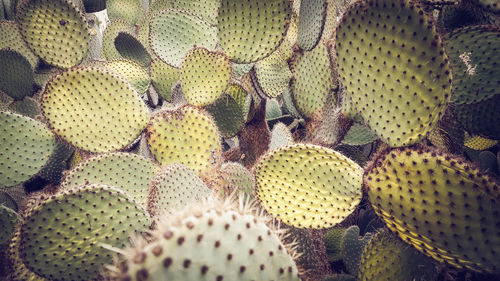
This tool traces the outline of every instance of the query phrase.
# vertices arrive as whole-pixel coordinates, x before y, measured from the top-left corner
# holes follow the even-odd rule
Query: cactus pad
[[[106,8],[109,19],[122,19],[126,21],[131,26],[135,25],[138,20],[140,16],[143,12],[141,3],[144,1],[136,0],[106,0]]]
[[[43,114],[56,134],[60,136],[77,147],[87,151],[96,152],[104,152],[122,149],[134,141],[146,126],[149,119],[149,114],[146,106],[132,86],[120,77],[101,68],[85,67],[77,67],[66,71],[54,77],[46,84],[41,101],[41,106]]]
[[[0,231],[0,251],[2,251],[8,246],[12,236],[15,230],[15,227],[19,219],[18,214],[13,210],[1,204],[0,205],[0,225],[2,225],[2,229]]]
[[[359,1],[352,4],[345,13],[336,30],[336,47],[338,68],[341,81],[348,91],[345,99],[344,110],[351,115],[360,114],[371,129],[385,142],[392,146],[406,146],[420,141],[434,128],[445,110],[447,102],[451,95],[451,69],[441,40],[432,22],[420,8],[406,0],[375,0],[373,1]]]
[[[254,175],[246,168],[242,165],[238,163],[234,162],[228,162],[223,164],[222,164],[218,172],[223,180],[222,188],[231,192],[235,190],[240,194],[246,194],[250,195],[253,194],[255,183]]]
[[[154,53],[165,62],[176,67],[181,67],[185,55],[195,46],[204,47],[210,50],[214,49],[217,43],[217,30],[204,21],[192,15],[176,10],[162,10],[152,15],[150,23],[150,45]]]
[[[160,170],[159,166],[152,161],[142,156],[129,153],[117,152],[113,153],[103,154],[88,159],[80,163],[71,169],[61,184],[61,189],[66,190],[88,183],[103,184],[119,188],[131,195],[141,206],[146,207],[146,202],[151,182],[156,173]]]
[[[224,94],[212,104],[206,107],[206,109],[213,117],[221,134],[222,137],[226,138],[230,138],[235,136],[245,124],[245,121],[243,117],[243,109],[237,102],[233,97],[227,94]]]
[[[266,57],[276,50],[283,40],[286,33],[291,15],[291,8],[288,0],[271,0],[267,1],[249,0],[240,0],[236,1],[228,0],[222,0],[219,10],[218,21],[218,37],[222,48],[232,61],[238,63],[248,63],[255,62]]]
[[[227,203],[214,201],[200,205],[191,205],[182,212],[170,216],[168,221],[161,224],[152,234],[153,238],[151,242],[140,241],[137,246],[126,250],[126,261],[121,265],[117,265],[116,280],[128,280],[132,281],[147,280],[153,281],[168,280],[205,281],[212,280],[298,280],[297,268],[293,260],[293,253],[287,253],[287,248],[280,240],[273,228],[266,225],[266,219],[254,214],[247,205],[241,202],[239,207],[230,207]]]
[[[269,146],[269,150],[274,150],[288,145],[292,145],[294,142],[294,140],[290,130],[284,123],[279,122],[274,125],[272,130],[271,133],[271,138]]]
[[[132,60],[138,63],[143,67],[147,67],[151,62],[151,57],[147,50],[137,38],[133,35],[127,32],[119,32],[114,40],[115,49],[120,55],[122,57],[126,59]]]
[[[153,85],[160,97],[166,101],[170,103],[172,99],[171,94],[171,90],[174,84],[179,80],[180,76],[180,72],[177,68],[173,67],[159,59],[155,59],[151,62],[150,71],[151,79]]]
[[[17,281],[50,281],[44,278],[37,275],[29,269],[26,266],[22,260],[19,255],[20,237],[21,237],[20,230],[20,225],[18,224],[12,236],[7,253],[8,257],[12,270],[8,276],[8,280]]]
[[[163,213],[171,213],[178,209],[202,200],[212,195],[211,191],[197,174],[191,169],[181,164],[173,164],[165,167],[155,175],[151,182],[151,186],[148,197],[147,208],[152,217],[160,218]]]
[[[289,86],[290,79],[292,78],[292,74],[289,68],[286,60],[278,49],[273,53],[267,57],[259,61],[255,65],[255,74],[259,85],[268,98],[275,98],[283,93]]]
[[[296,144],[271,151],[260,159],[254,169],[257,184],[256,193],[266,211],[289,225],[301,228],[323,228],[330,227],[340,222],[353,211],[361,199],[362,168],[355,163],[341,154],[333,150],[314,145]]]
[[[231,76],[231,65],[229,59],[221,53],[215,53],[203,48],[196,48],[188,53],[183,62],[180,76],[182,88],[184,95],[189,104],[200,106],[204,106],[215,102],[222,94],[227,87]]]
[[[219,134],[216,125],[208,113],[200,109],[189,106],[185,106],[173,111],[162,111],[153,116],[146,130],[146,136],[151,152],[158,161],[163,165],[178,163],[183,164],[199,173],[208,169],[212,166],[213,159],[221,150],[221,146]]]
[[[329,262],[336,262],[342,260],[342,243],[345,232],[346,234],[346,229],[341,227],[335,227],[326,231],[324,238],[327,257]]]
[[[344,144],[351,145],[359,146],[360,145],[364,145],[372,142],[376,140],[377,139],[377,135],[372,132],[366,125],[358,123],[354,123],[349,130],[342,141]]]
[[[151,222],[146,212],[127,194],[116,188],[95,184],[81,187],[60,193],[44,201],[30,211],[21,227],[20,255],[27,267],[39,275],[54,280],[85,280],[96,279],[103,264],[109,262],[113,253],[102,246],[104,244],[114,247],[124,247],[131,233],[140,233],[148,230]]]
[[[342,239],[342,247],[341,245],[342,253],[342,259],[349,273],[356,275],[358,274],[362,253],[364,248],[369,242],[373,237],[372,233],[365,233],[364,237],[360,238],[360,228],[355,225],[348,228],[345,232]]]
[[[466,134],[463,145],[468,148],[476,150],[485,150],[490,148],[494,146],[499,143],[499,140],[495,140],[484,138],[478,135],[472,135]]]
[[[17,51],[23,55],[30,63],[34,70],[38,63],[38,58],[29,48],[27,44],[22,37],[18,26],[15,22],[9,21],[0,21],[0,38],[3,38],[0,42],[0,50],[7,47]]]
[[[0,148],[0,188],[12,186],[26,181],[39,171],[47,162],[54,149],[56,141],[54,135],[41,123],[33,119],[9,112],[0,111],[0,140],[2,144]]]
[[[310,0],[308,1],[301,1],[300,6],[299,19],[298,24],[298,28],[297,45],[302,49],[308,51],[312,50],[318,43],[322,35],[326,18],[327,12],[327,0]]]
[[[17,8],[17,20],[19,24],[21,33],[23,37],[33,52],[49,64],[62,68],[68,68],[74,66],[82,61],[87,52],[90,40],[89,30],[86,22],[83,16],[71,2],[67,0],[58,0],[54,1],[44,0],[22,0]]]
[[[411,244],[418,250],[440,262],[445,262],[461,268],[468,268],[476,271],[495,272],[500,270],[500,254],[497,250],[500,246],[500,227],[499,206],[500,190],[498,184],[489,176],[481,173],[469,163],[462,159],[430,150],[417,148],[409,149],[395,149],[379,157],[365,176],[370,201],[378,215],[382,217],[390,229],[396,232],[406,242]]]
[[[33,69],[28,60],[20,53],[9,48],[0,49],[0,61],[2,62],[0,65],[0,90],[1,90],[13,98],[19,100],[23,99],[26,95],[31,95],[34,82],[34,74]]]
[[[121,76],[131,84],[137,92],[141,95],[145,93],[149,89],[150,83],[150,79],[148,73],[137,63],[133,61],[129,60],[121,59],[107,61],[102,63],[98,63],[98,65],[101,65],[107,69],[115,72]]]
[[[452,108],[454,115],[467,132],[481,135],[484,137],[494,139],[500,139],[500,112],[498,109],[500,106],[500,93],[484,101],[471,104],[454,105]]]
[[[121,54],[117,50],[115,45],[115,41],[118,35],[124,32],[130,34],[134,34],[134,28],[125,21],[120,19],[111,20],[104,31],[102,43],[103,44],[102,51],[102,55],[103,59],[111,60],[118,59],[122,58]]]
[[[37,118],[35,117],[41,114],[41,113],[38,102],[34,99],[30,97],[25,97],[21,100],[15,101],[9,104],[8,109],[15,113],[16,113],[32,118]]]

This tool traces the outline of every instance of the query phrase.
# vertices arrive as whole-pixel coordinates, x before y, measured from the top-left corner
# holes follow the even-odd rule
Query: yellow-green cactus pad
[[[232,61],[238,63],[248,63],[255,62],[266,57],[276,50],[283,40],[287,30],[291,15],[291,8],[288,0],[271,0],[267,1],[251,0],[222,0],[220,5],[217,25],[219,42],[222,48]]]
[[[0,49],[0,90],[1,90],[13,98],[19,100],[32,93],[34,81],[34,74],[33,69],[29,62],[21,53],[9,48]]]
[[[172,95],[171,91],[173,86],[180,78],[180,70],[164,62],[160,59],[154,59],[151,63],[150,72],[152,83],[158,94],[161,98],[170,103],[172,99]]]
[[[151,8],[153,11],[157,10],[168,9],[172,8],[182,10],[199,17],[211,25],[217,25],[217,21],[218,11],[220,4],[220,0],[155,0]]]
[[[379,157],[365,175],[365,181],[370,201],[378,215],[383,218],[389,228],[396,233],[406,242],[412,245],[418,250],[440,262],[448,263],[457,267],[486,272],[500,272],[500,254],[497,250],[500,246],[500,201],[500,188],[494,179],[482,173],[470,163],[460,158],[430,150],[418,148],[395,149]]]
[[[187,53],[195,46],[204,47],[210,50],[215,49],[217,42],[217,29],[211,26],[206,22],[195,16],[179,10],[172,9],[168,10],[161,10],[152,15],[150,23],[150,45],[154,53],[165,62],[175,67],[180,68]]]
[[[55,137],[45,125],[35,120],[18,114],[0,111],[0,140],[2,144],[0,147],[0,188],[12,186],[26,181],[39,171],[47,162],[54,149],[56,141]]]
[[[149,120],[149,113],[147,107],[130,84],[114,73],[101,68],[89,67],[77,67],[68,70],[54,77],[46,84],[41,100],[42,113],[55,133],[78,148],[92,152],[105,152],[118,150],[124,148],[135,140],[145,128]]]
[[[143,8],[141,4],[144,1],[138,0],[106,0],[106,8],[108,16],[111,20],[116,19],[122,19],[126,21],[131,26],[135,25],[137,21],[143,12]]]
[[[152,217],[160,219],[163,214],[175,212],[178,209],[205,199],[212,195],[212,192],[201,179],[193,170],[182,164],[173,164],[165,167],[153,177],[151,184],[151,188],[149,192],[147,205],[148,211]]]
[[[88,26],[81,12],[68,0],[22,0],[17,8],[17,18],[22,36],[27,43],[31,50],[43,60],[52,65],[62,68],[68,68],[76,65],[82,61],[86,54],[89,47],[90,37]]]
[[[478,135],[472,135],[466,134],[464,141],[464,146],[471,149],[478,150],[485,150],[490,148],[494,146],[499,143],[499,140],[494,140],[482,137]]]
[[[219,133],[216,125],[211,116],[203,110],[190,106],[185,106],[173,111],[162,111],[153,116],[146,130],[146,136],[151,152],[158,161],[163,165],[178,163],[184,164],[198,173],[208,170],[221,150],[221,145]]]
[[[120,152],[101,154],[97,156],[89,158],[73,167],[61,183],[61,189],[66,190],[89,183],[103,184],[119,188],[131,195],[139,204],[145,208],[150,185],[153,178],[160,168],[156,163],[144,157],[135,154]]]
[[[327,0],[308,0],[306,1],[301,1],[300,6],[299,18],[298,25],[298,30],[297,45],[302,49],[308,51],[312,50],[318,43],[320,41],[326,19],[327,11]]]
[[[200,106],[208,105],[216,101],[222,94],[228,86],[232,71],[231,64],[228,58],[221,53],[212,52],[203,48],[196,48],[189,52],[182,65],[180,77],[181,81],[182,89],[184,96],[189,104]]]
[[[11,21],[0,21],[0,38],[3,38],[0,41],[0,49],[7,47],[17,51],[23,55],[27,59],[31,65],[34,70],[38,63],[38,58],[29,48],[27,44],[22,37],[18,26],[15,22]]]
[[[271,151],[262,157],[254,169],[257,184],[256,193],[262,205],[267,212],[289,225],[300,228],[328,228],[340,222],[354,211],[361,199],[361,190],[363,170],[360,166],[340,153],[330,149],[314,145],[302,144],[296,144]]]
[[[11,267],[11,271],[8,276],[8,280],[17,281],[49,281],[49,280],[37,275],[32,271],[26,267],[20,256],[19,250],[21,233],[20,235],[20,225],[18,224],[16,228],[7,251],[8,259],[8,263]]]
[[[282,94],[289,86],[290,79],[293,77],[285,57],[279,49],[267,57],[259,61],[255,65],[255,73],[258,83],[260,87],[267,97],[274,98]]]
[[[243,109],[236,101],[233,97],[227,94],[224,94],[212,104],[206,107],[206,109],[212,116],[217,125],[222,137],[227,138],[233,137],[241,130],[245,123],[245,120],[243,116]]]
[[[109,247],[124,247],[128,242],[130,235],[147,231],[150,226],[151,221],[145,210],[141,207],[126,193],[117,188],[96,184],[91,184],[56,194],[32,209],[26,217],[21,227],[20,255],[26,266],[37,274],[51,280],[92,280],[97,279],[104,264],[109,263],[114,253],[107,248],[103,247],[103,243]]]
[[[13,210],[1,204],[0,205],[0,222],[2,226],[0,233],[0,251],[2,251],[8,246],[12,236],[15,230],[16,225],[19,220],[18,214]]]
[[[451,95],[451,69],[440,37],[431,19],[417,6],[406,0],[375,0],[354,2],[345,13],[336,30],[335,48],[337,53],[337,64],[342,83],[347,89],[343,110],[351,115],[360,114],[371,129],[385,142],[393,147],[410,145],[421,141],[434,128],[446,109],[446,105]]]
[[[361,145],[365,145],[374,141],[377,139],[377,135],[370,130],[366,125],[359,123],[354,123],[344,137],[342,141],[342,143],[349,145],[359,146]]]
[[[120,33],[124,32],[130,34],[134,34],[134,28],[125,21],[120,19],[116,19],[111,21],[104,31],[103,36],[103,40],[102,55],[103,59],[111,60],[118,59],[122,58],[121,54],[117,51],[115,44],[115,40]]]
[[[321,43],[316,46],[312,51],[305,51],[297,56],[292,65],[292,72],[293,76],[291,89],[296,107],[304,117],[311,118],[322,109],[326,101],[328,94],[334,86],[329,56],[325,45]]]
[[[114,41],[115,49],[123,58],[135,61],[143,67],[147,67],[151,62],[151,57],[147,50],[137,38],[133,35],[127,32],[119,32]]]
[[[65,170],[69,168],[68,162],[69,158],[74,154],[74,148],[69,144],[63,141],[57,140],[55,149],[45,167],[40,171],[39,176],[44,179],[51,183],[59,184]]]
[[[130,83],[139,94],[143,94],[149,89],[151,81],[149,75],[146,70],[142,68],[139,64],[130,60],[120,59],[98,63],[96,65],[101,65],[107,69],[113,71],[121,76]]]

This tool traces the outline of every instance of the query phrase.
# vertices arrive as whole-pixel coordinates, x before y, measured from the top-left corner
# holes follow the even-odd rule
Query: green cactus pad
[[[341,154],[333,150],[314,145],[296,144],[275,150],[269,152],[261,158],[254,168],[257,186],[256,194],[266,211],[289,225],[300,228],[323,228],[330,227],[340,222],[353,211],[361,199],[362,169],[355,163]]]
[[[7,47],[15,50],[24,56],[29,62],[32,68],[35,69],[38,63],[39,59],[29,48],[27,44],[22,37],[18,26],[15,22],[11,21],[0,21],[0,38],[3,38],[0,42],[0,50]]]
[[[183,62],[180,76],[182,88],[184,95],[189,104],[200,106],[208,105],[214,102],[221,96],[228,86],[232,71],[229,59],[221,53],[215,53],[203,48],[196,48],[188,53]]]
[[[346,234],[346,229],[341,227],[335,227],[326,231],[324,240],[325,240],[326,253],[328,258],[328,262],[336,262],[342,260],[343,256],[342,255],[342,243],[345,232]]]
[[[100,65],[118,74],[132,85],[137,92],[141,95],[145,93],[149,89],[151,80],[146,70],[142,68],[139,64],[134,61],[122,59],[117,59],[96,64]]]
[[[485,150],[490,148],[494,146],[499,143],[499,140],[495,140],[484,138],[478,135],[472,135],[466,134],[466,136],[464,140],[464,146],[471,149],[478,150]]]
[[[284,123],[280,122],[279,122],[274,125],[272,130],[271,133],[271,138],[269,146],[269,150],[274,150],[288,145],[292,145],[294,142],[294,140],[290,130]]]
[[[453,113],[456,118],[468,133],[483,135],[483,137],[494,139],[500,139],[500,111],[497,109],[500,108],[500,93],[484,101],[472,104],[464,104],[451,106]]]
[[[453,69],[454,78],[453,81],[453,91],[452,102],[455,104],[468,104],[480,102],[488,99],[495,95],[500,94],[498,86],[500,82],[500,69],[497,67],[500,62],[500,51],[498,47],[500,43],[500,27],[483,25],[484,26],[471,26],[455,30],[446,36],[446,47]]]
[[[219,170],[218,169],[218,174],[222,177],[223,181],[222,188],[229,191],[229,193],[235,190],[240,194],[252,195],[254,190],[255,182],[254,175],[246,168],[242,165],[238,163],[234,162],[227,162],[222,164]]]
[[[212,115],[223,138],[230,138],[235,136],[241,129],[244,125],[245,121],[243,117],[243,109],[236,101],[233,97],[227,94],[224,94],[212,104],[206,107],[206,110]]]
[[[215,49],[217,42],[217,32],[216,28],[211,26],[206,22],[190,14],[176,10],[171,9],[169,10],[161,10],[152,15],[150,23],[150,45],[154,53],[165,62],[175,67],[180,68],[186,54],[195,46],[204,47],[210,50]]]
[[[12,236],[15,230],[16,225],[19,220],[18,214],[13,210],[1,204],[0,205],[0,225],[2,225],[2,229],[0,231],[0,251],[2,251],[8,246]]]
[[[13,112],[32,118],[34,118],[39,115],[41,114],[41,113],[38,102],[34,99],[30,97],[25,97],[21,100],[15,101],[9,104],[8,109]]]
[[[255,214],[248,205],[241,202],[239,207],[230,207],[228,203],[214,201],[197,205],[191,204],[182,212],[169,216],[169,220],[159,225],[158,229],[152,232],[153,239],[148,243],[143,239],[133,248],[126,249],[125,256],[126,260],[114,270],[112,280],[131,281],[148,280],[152,281],[169,280],[204,281],[215,280],[301,280],[297,277],[298,271],[293,259],[294,254],[280,241],[280,237],[273,228],[266,225],[267,219]]]
[[[21,237],[20,230],[20,225],[18,224],[13,234],[10,242],[9,247],[6,253],[8,256],[9,264],[11,267],[11,271],[8,276],[8,280],[17,281],[50,281],[44,278],[37,275],[29,269],[26,266],[19,255],[20,235]]]
[[[178,163],[183,164],[199,173],[210,169],[214,157],[220,153],[221,149],[220,137],[215,123],[209,114],[202,110],[191,106],[185,106],[173,111],[162,111],[153,116],[146,130],[146,136],[151,152],[158,161],[163,165]]]
[[[0,148],[0,188],[12,186],[26,181],[39,171],[47,162],[54,149],[56,140],[54,135],[47,129],[45,125],[35,120],[18,114],[0,111],[0,139],[2,144]]]
[[[255,74],[259,85],[262,90],[268,98],[274,98],[282,94],[289,86],[290,79],[292,78],[292,74],[289,68],[286,60],[282,54],[280,54],[279,49],[267,57],[259,61],[255,65]]]
[[[333,79],[328,52],[324,44],[318,44],[311,52],[306,51],[297,55],[291,67],[293,76],[291,89],[293,94],[293,98],[295,105],[298,110],[304,117],[311,118],[323,108],[329,93],[333,87]]]
[[[143,11],[142,2],[141,0],[106,0],[106,8],[109,19],[113,20],[114,19],[122,19],[126,21],[131,26],[135,25]]]
[[[72,146],[64,142],[57,140],[55,148],[49,160],[42,170],[40,171],[39,176],[47,180],[51,183],[59,184],[62,177],[63,173],[68,167],[68,162],[69,158],[73,155],[74,151]]]
[[[32,93],[34,81],[34,74],[33,69],[29,62],[21,53],[9,48],[0,49],[0,61],[2,62],[0,65],[0,90],[1,90],[13,98],[19,100]]]
[[[129,83],[113,73],[100,68],[88,67],[77,67],[66,71],[52,78],[46,85],[41,100],[41,108],[44,115],[55,133],[75,146],[84,150],[94,152],[107,152],[122,149],[134,141],[140,134],[146,126],[149,119],[149,113],[147,107]]]
[[[151,57],[147,50],[137,38],[133,35],[127,32],[119,32],[114,40],[115,49],[119,53],[121,57],[134,61],[138,63],[143,67],[149,66],[151,62]]]
[[[298,29],[297,44],[301,49],[308,51],[312,50],[319,42],[323,32],[324,26],[326,20],[327,10],[327,0],[310,0],[308,1],[301,1],[300,8],[298,25]]]
[[[451,69],[441,40],[432,22],[420,8],[406,0],[375,0],[354,2],[345,13],[336,30],[335,48],[337,53],[337,64],[341,81],[347,90],[344,103],[344,111],[351,115],[360,114],[371,129],[385,142],[392,146],[405,146],[421,141],[436,125],[446,108],[446,104],[451,95]]]
[[[220,4],[220,0],[156,0],[153,4],[152,9],[153,11],[157,10],[168,9],[172,8],[182,10],[201,18],[212,26],[217,25],[217,19],[218,11]]]
[[[362,253],[364,248],[369,242],[372,239],[373,235],[372,233],[366,233],[364,237],[360,239],[360,228],[355,225],[350,227],[346,230],[342,239],[342,243],[341,247],[342,251],[342,259],[345,266],[349,273],[356,275],[358,274]]]
[[[134,154],[121,152],[102,154],[85,160],[74,167],[70,171],[61,183],[61,189],[66,190],[88,183],[103,184],[119,188],[129,194],[142,206],[146,209],[147,198],[151,182],[156,173],[160,170],[158,165],[145,157]]]
[[[27,215],[21,228],[20,255],[26,266],[39,275],[54,280],[84,280],[97,279],[103,265],[111,260],[113,252],[103,247],[104,244],[113,247],[123,247],[127,243],[129,236],[135,232],[136,234],[147,231],[151,223],[149,216],[129,195],[118,189],[104,185],[91,184],[57,194],[32,209]]]
[[[90,40],[90,36],[88,27],[83,15],[70,1],[64,0],[50,1],[52,0],[22,0],[17,8],[17,18],[22,36],[34,53],[49,64],[62,68],[68,68],[76,65],[82,61],[87,52]]]
[[[134,28],[125,21],[120,19],[117,19],[110,21],[103,33],[103,38],[102,45],[103,43],[102,51],[102,55],[103,59],[111,60],[116,59],[121,59],[122,55],[118,51],[115,45],[115,41],[118,35],[124,32],[130,34],[134,34]]]
[[[232,61],[238,63],[248,63],[255,62],[266,57],[276,50],[283,40],[287,30],[291,15],[291,8],[288,0],[271,0],[267,1],[249,0],[240,0],[236,1],[228,0],[221,0],[219,11],[217,28],[219,41],[222,48]]]
[[[151,63],[150,69],[150,73],[153,85],[157,92],[161,98],[168,102],[172,102],[171,90],[173,86],[180,78],[180,72],[178,68],[173,67],[159,59],[154,59]]]
[[[205,199],[212,195],[212,192],[202,180],[193,170],[182,164],[172,164],[165,167],[155,175],[152,180],[147,202],[147,208],[152,217],[159,218],[166,213],[171,213],[178,209]]]
[[[435,267],[431,260],[420,253],[402,241],[396,236],[385,231],[376,234],[370,241],[364,249],[361,259],[360,268],[358,276],[358,281],[384,281],[389,280],[412,281],[419,281],[436,280],[437,274]]]
[[[487,272],[499,272],[500,268],[499,252],[494,249],[500,248],[500,226],[499,207],[500,190],[498,184],[490,177],[482,173],[471,164],[460,158],[430,150],[417,148],[395,149],[379,157],[365,176],[369,199],[378,215],[383,218],[389,228],[394,231],[406,242],[411,244],[418,250],[440,262],[445,262],[457,267]]]
[[[326,13],[326,17],[322,35],[321,39],[325,42],[329,40],[333,37],[335,29],[337,25],[337,15],[338,13],[337,4],[336,0],[326,0],[327,4]]]
[[[344,144],[351,145],[359,146],[360,145],[364,145],[372,142],[376,140],[377,139],[377,135],[371,131],[368,127],[362,124],[358,123],[354,123],[349,130],[342,141]]]

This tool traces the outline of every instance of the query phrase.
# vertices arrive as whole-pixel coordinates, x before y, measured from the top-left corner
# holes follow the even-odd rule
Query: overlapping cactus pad
[[[324,228],[332,226],[341,221],[352,212],[361,199],[362,169],[354,162],[340,153],[333,150],[313,145],[297,144],[271,151],[262,158],[254,167],[257,187],[256,194],[266,211],[289,225],[301,228]]]

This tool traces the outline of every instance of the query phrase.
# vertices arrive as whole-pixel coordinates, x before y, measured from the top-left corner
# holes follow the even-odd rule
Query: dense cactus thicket
[[[313,281],[477,281],[500,280],[500,0],[0,0],[0,280],[22,281],[296,280]]]

